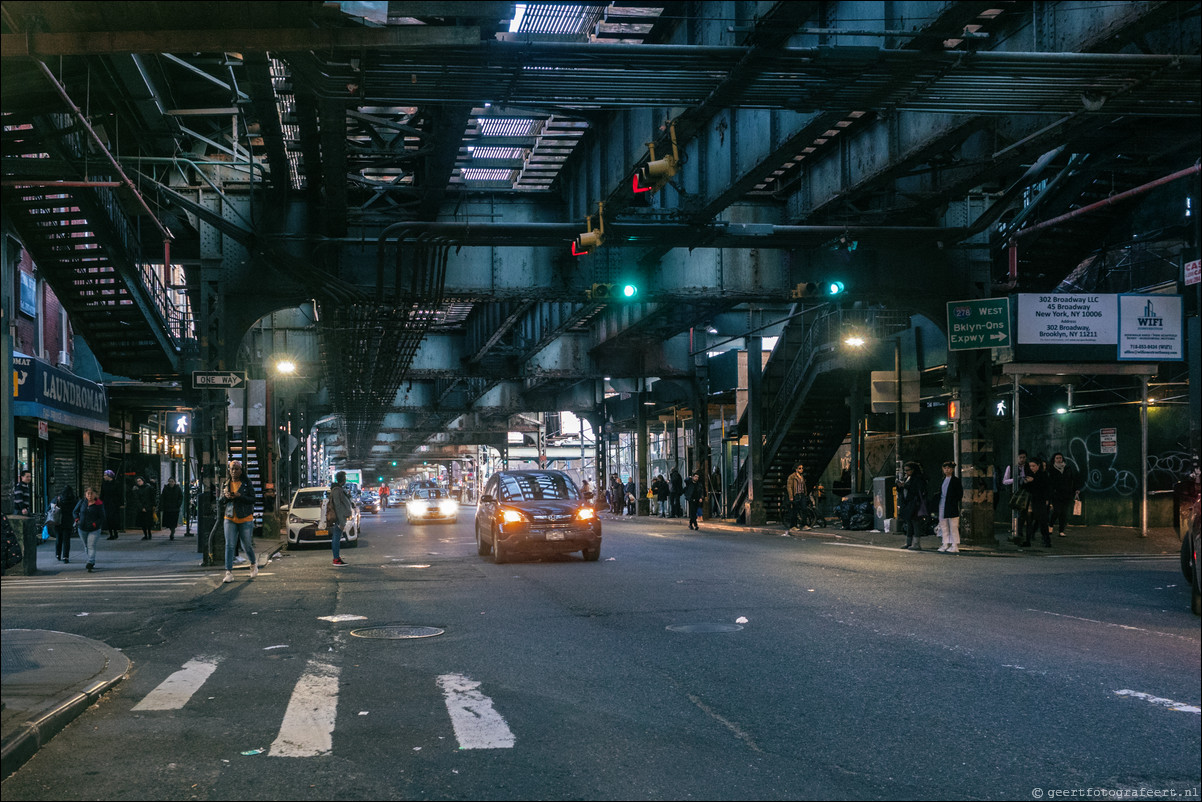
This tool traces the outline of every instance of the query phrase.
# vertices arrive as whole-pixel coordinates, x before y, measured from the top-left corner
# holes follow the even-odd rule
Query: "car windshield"
[[[422,489],[417,492],[417,498],[421,498],[438,499],[443,497],[442,491],[438,489]]]
[[[292,506],[294,509],[300,507],[319,507],[324,499],[325,495],[325,491],[301,491],[296,494]]]
[[[498,492],[500,500],[507,502],[550,500],[574,500],[578,498],[577,489],[564,475],[551,473],[505,474],[499,477]]]

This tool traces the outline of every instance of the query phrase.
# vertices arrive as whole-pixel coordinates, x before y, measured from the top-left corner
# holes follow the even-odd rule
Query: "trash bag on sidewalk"
[[[863,531],[872,529],[874,522],[874,514],[872,498],[869,494],[853,494],[846,497],[836,506],[835,511],[840,520],[843,529],[851,531]]]
[[[2,530],[3,543],[1,548],[0,557],[4,569],[6,570],[22,562],[23,554],[16,532],[6,516],[0,513],[0,530]]]

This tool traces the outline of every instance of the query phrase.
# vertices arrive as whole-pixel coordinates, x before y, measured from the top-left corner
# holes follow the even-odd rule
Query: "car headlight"
[[[596,518],[596,514],[594,510],[588,507],[583,507],[577,512],[576,519],[582,521],[592,520]]]
[[[517,510],[513,509],[504,509],[501,514],[502,521],[506,523],[517,523],[529,521],[528,519],[524,514]]]
[[[420,515],[426,513],[426,506],[424,502],[418,501],[412,501],[407,505],[407,509],[411,514]]]
[[[439,510],[442,515],[451,515],[456,513],[458,508],[458,503],[453,500],[444,500],[439,503]]]
[[[304,524],[308,521],[305,519],[293,514],[289,514],[288,519],[288,523],[293,524]]]

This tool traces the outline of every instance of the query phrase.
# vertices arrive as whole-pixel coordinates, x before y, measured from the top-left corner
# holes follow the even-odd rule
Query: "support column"
[[[995,541],[994,511],[995,507],[995,465],[992,432],[992,390],[990,352],[986,350],[953,352],[948,357],[956,360],[959,371],[960,422],[959,429],[959,463],[957,467],[964,491],[961,509],[960,528],[961,539],[965,544],[993,545]]]
[[[749,446],[747,456],[748,470],[747,511],[746,520],[748,525],[757,526],[765,524],[767,519],[763,495],[764,489],[764,480],[761,389],[762,385],[762,338],[756,334],[746,338],[748,366],[748,398],[747,413]]]
[[[648,426],[645,401],[647,397],[646,391],[640,391],[636,397],[636,448],[635,463],[632,467],[632,475],[636,482],[636,505],[637,515],[646,516],[650,514],[650,502],[646,495],[648,487],[647,475],[649,458],[649,447]]]

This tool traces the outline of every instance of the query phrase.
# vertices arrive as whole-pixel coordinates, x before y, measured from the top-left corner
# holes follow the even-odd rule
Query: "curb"
[[[0,744],[0,778],[6,778],[15,772],[46,743],[111,689],[123,680],[130,670],[131,664],[128,658],[120,652],[110,647],[104,647],[109,653],[109,671],[117,670],[116,675],[97,682],[22,724]],[[119,670],[113,668],[114,664],[120,666]]]

